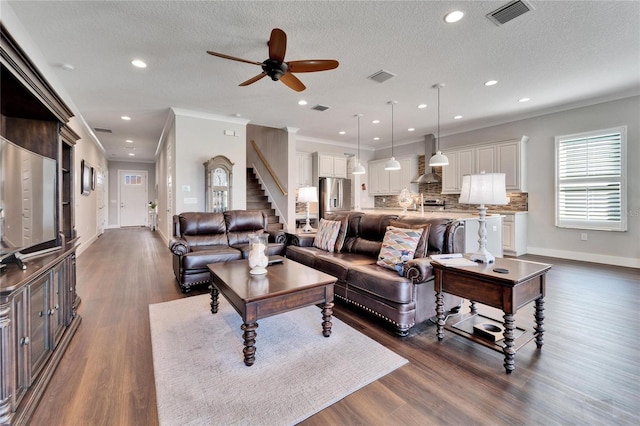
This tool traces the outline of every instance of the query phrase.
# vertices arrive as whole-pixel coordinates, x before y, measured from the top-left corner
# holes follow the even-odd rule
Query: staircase
[[[260,184],[252,168],[247,168],[246,200],[246,206],[247,210],[263,210],[267,216],[268,226],[267,224],[268,231],[275,231],[283,229],[283,224],[279,222],[279,217],[275,214],[275,210],[271,208],[271,205]]]

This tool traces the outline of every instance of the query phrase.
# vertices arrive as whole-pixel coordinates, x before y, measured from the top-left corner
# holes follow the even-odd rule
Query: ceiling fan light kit
[[[252,61],[212,51],[206,51],[210,55],[222,58],[261,66],[263,71],[259,74],[239,84],[239,86],[247,86],[256,82],[266,76],[268,76],[274,81],[280,81],[292,89],[299,92],[304,91],[307,87],[292,73],[300,73],[324,71],[334,69],[339,66],[339,62],[335,60],[302,60],[286,62],[284,61],[287,43],[287,37],[284,31],[278,28],[273,28],[268,44],[269,50],[269,58],[262,62]]]
[[[438,148],[436,154],[430,158],[429,163],[428,163],[430,167],[439,166],[445,166],[449,164],[448,159]],[[433,88],[437,89],[438,93],[437,112],[437,140],[436,145],[439,149],[440,135],[440,89],[445,86],[443,83],[439,83],[432,86]]]

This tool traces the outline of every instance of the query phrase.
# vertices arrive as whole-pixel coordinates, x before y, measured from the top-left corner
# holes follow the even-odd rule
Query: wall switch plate
[[[588,237],[587,233],[581,233],[581,241],[587,241]]]

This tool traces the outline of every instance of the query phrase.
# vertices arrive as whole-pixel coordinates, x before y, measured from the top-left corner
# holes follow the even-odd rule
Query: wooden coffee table
[[[244,365],[251,366],[255,361],[255,344],[259,319],[264,318],[311,305],[322,305],[322,333],[327,338],[331,335],[335,277],[316,270],[288,259],[283,259],[281,263],[271,265],[267,267],[267,273],[262,275],[252,275],[247,260],[241,260],[207,265],[211,273],[211,314],[217,314],[219,303],[218,298],[220,292],[241,316],[243,321],[244,357]]]

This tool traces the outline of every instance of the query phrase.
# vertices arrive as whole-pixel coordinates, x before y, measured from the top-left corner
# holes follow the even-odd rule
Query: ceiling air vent
[[[97,132],[108,133],[112,133],[112,131],[111,129],[99,128],[94,128],[94,131]]]
[[[381,70],[373,74],[368,77],[367,78],[377,82],[381,83],[396,76],[396,75],[388,71],[384,70]]]
[[[329,107],[324,105],[318,104],[311,108],[312,110],[321,111],[325,111],[330,108]]]
[[[529,11],[533,10],[532,6],[523,0],[516,0],[510,2],[507,4],[488,14],[487,17],[491,21],[498,26],[502,25],[520,16]]]

